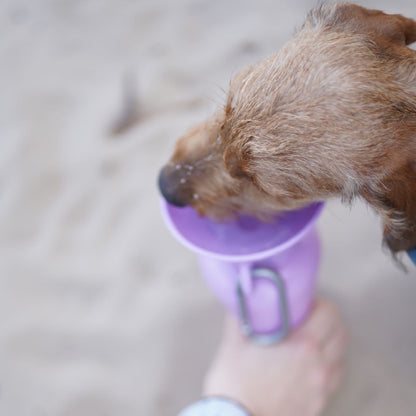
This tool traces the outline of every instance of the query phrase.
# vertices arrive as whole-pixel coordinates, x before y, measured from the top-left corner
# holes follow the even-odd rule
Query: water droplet
[[[217,143],[221,144],[222,142],[222,137],[220,136],[218,136],[217,141]]]
[[[176,170],[182,169],[180,168],[182,167],[181,164],[177,164],[175,167]]]
[[[195,199],[199,199],[199,195],[196,193],[194,194],[193,195],[194,200]]]
[[[186,183],[186,179],[184,178],[183,177],[180,181],[181,185],[182,184]]]

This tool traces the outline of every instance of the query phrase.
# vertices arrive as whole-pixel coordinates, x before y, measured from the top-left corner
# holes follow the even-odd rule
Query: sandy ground
[[[222,312],[200,280],[194,256],[178,245],[165,230],[159,215],[155,178],[175,139],[193,123],[209,115],[223,99],[230,77],[244,66],[271,53],[286,42],[315,1],[240,1],[176,0],[104,1],[2,0],[0,8],[0,414],[10,416],[155,416],[172,415],[198,395],[200,381],[220,332]],[[356,204],[351,210],[336,201],[329,203],[319,224],[324,247],[319,291],[339,303],[352,333],[346,381],[326,414],[341,416],[410,416],[416,413],[416,325],[413,318],[416,289],[415,268],[405,275],[381,250],[379,222],[364,205]],[[123,78],[137,89],[139,118],[132,128],[114,135],[110,134],[122,109]],[[415,0],[379,1],[362,1],[363,5],[416,17]]]

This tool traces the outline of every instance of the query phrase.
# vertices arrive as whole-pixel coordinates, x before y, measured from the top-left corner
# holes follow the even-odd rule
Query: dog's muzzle
[[[169,166],[165,166],[160,172],[158,180],[158,183],[160,191],[163,196],[169,203],[178,207],[184,207],[188,205],[190,198],[191,194],[187,185],[186,180],[183,176],[182,172],[178,169],[172,168]]]

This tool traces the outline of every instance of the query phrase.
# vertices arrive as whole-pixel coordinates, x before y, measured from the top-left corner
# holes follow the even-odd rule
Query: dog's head
[[[341,3],[312,10],[300,32],[282,50],[237,75],[231,83],[226,103],[211,119],[192,130],[178,141],[174,154],[161,173],[159,181],[162,192],[169,201],[177,205],[192,205],[202,214],[218,219],[240,212],[264,217],[277,211],[301,207],[313,201],[339,196],[348,201],[361,195],[383,216],[385,241],[394,252],[416,246],[416,53],[405,45],[416,40],[416,22],[398,15],[389,15],[346,3]]]

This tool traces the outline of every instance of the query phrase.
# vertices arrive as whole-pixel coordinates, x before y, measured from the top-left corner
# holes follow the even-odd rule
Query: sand
[[[287,41],[315,1],[236,1],[144,0],[24,1],[2,0],[0,8],[0,414],[10,416],[152,416],[175,415],[180,408],[199,396],[200,381],[220,334],[222,310],[204,286],[198,274],[195,257],[176,243],[164,228],[158,210],[157,171],[169,155],[175,139],[192,124],[207,117],[223,101],[230,77],[243,67],[270,54]],[[416,290],[415,268],[404,274],[381,249],[380,221],[361,203],[350,209],[333,200],[327,206],[319,224],[323,245],[323,258],[320,276],[320,293],[338,302],[350,329],[351,339],[346,381],[326,414],[341,416],[412,416],[416,410],[416,325],[413,318]],[[361,4],[415,17],[414,0],[365,1]],[[121,132],[117,124],[123,109],[123,84],[137,94],[130,99],[132,124]]]

